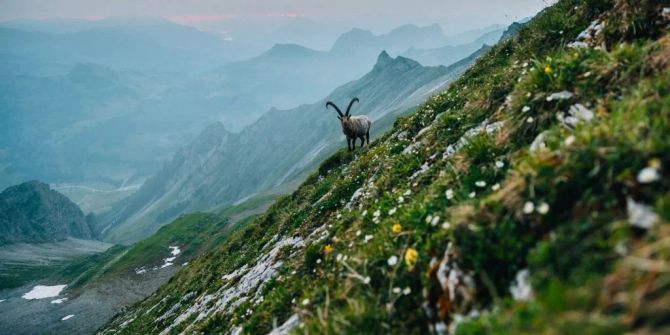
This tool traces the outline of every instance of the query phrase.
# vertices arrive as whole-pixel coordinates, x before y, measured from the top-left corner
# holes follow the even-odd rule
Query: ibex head
[[[359,102],[359,99],[355,96],[350,102],[345,113],[343,114],[337,105],[336,106],[333,102],[329,101],[325,104],[327,109],[330,105],[331,106],[335,109],[338,114],[338,118],[343,125],[351,116],[350,113],[351,108],[355,102]]]

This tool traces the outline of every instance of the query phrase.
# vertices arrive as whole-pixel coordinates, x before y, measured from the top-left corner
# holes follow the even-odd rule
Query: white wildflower
[[[363,283],[365,284],[369,284],[371,280],[372,279],[368,276],[364,278]]]
[[[515,300],[520,301],[526,301],[532,299],[533,296],[532,287],[530,284],[529,275],[529,270],[525,269],[518,272],[515,280],[513,284],[510,288],[510,292]]]
[[[402,292],[404,296],[405,295],[409,295],[412,291],[410,287],[405,287]]]
[[[431,226],[435,226],[439,223],[440,219],[440,217],[438,216],[434,216],[431,221],[431,223],[430,221]]]
[[[367,214],[367,209],[362,212],[362,216],[365,217]]]
[[[474,192],[472,192],[469,194],[469,198],[474,198],[476,196],[476,192],[472,191]]]
[[[503,168],[505,164],[503,161],[498,160],[498,161],[495,162],[495,166],[500,169],[501,168]]]
[[[425,220],[426,223],[429,224],[432,222],[433,218],[433,216],[432,215],[428,215]]]
[[[323,261],[321,259],[317,259],[316,263],[319,264]]]
[[[444,229],[447,230],[451,228],[451,226],[450,222],[446,221],[440,226]]]
[[[538,206],[537,211],[540,214],[544,215],[548,213],[550,208],[550,206],[545,202],[544,202]]]
[[[657,168],[652,166],[648,166],[639,171],[637,175],[637,181],[640,183],[646,184],[655,182],[659,180],[660,180],[660,175]]]
[[[390,266],[395,266],[398,262],[398,257],[395,255],[393,255],[387,259],[387,264]]]
[[[488,184],[484,181],[481,180],[476,182],[475,181],[475,185],[478,187],[482,188],[486,186]]]
[[[527,112],[528,112],[532,109],[528,106],[524,106],[522,109],[522,112],[526,113]]]
[[[627,201],[627,208],[628,218],[629,224],[640,228],[647,229],[651,228],[655,224],[658,219],[658,215],[654,212],[652,207],[644,204],[638,203],[628,196]]]
[[[403,193],[404,196],[410,196],[412,193],[412,191],[408,189],[408,190]]]
[[[451,189],[447,189],[445,193],[447,200],[449,200],[453,199],[454,195],[454,191]]]
[[[494,191],[496,191],[500,189],[500,185],[501,184],[497,183],[493,185],[492,185],[491,189]]]
[[[564,144],[567,146],[568,146],[572,145],[575,141],[576,139],[574,135],[570,135],[564,140]]]
[[[526,120],[527,123],[532,123],[534,122],[534,118],[531,116],[532,117],[528,117]]]
[[[365,235],[364,239],[364,243],[366,243],[373,239],[373,235]]]
[[[379,217],[381,214],[380,210],[376,210],[373,214],[373,217]]]
[[[402,290],[401,289],[400,287],[394,287],[392,290],[393,293],[396,294],[400,294]]]
[[[529,201],[525,203],[523,209],[523,213],[527,214],[531,214],[534,210],[534,204],[531,202]]]
[[[341,262],[343,257],[343,256],[342,254],[338,254],[336,257],[336,261],[339,262]]]
[[[397,209],[398,208],[395,207],[391,208],[388,212],[389,215],[392,215],[396,213]]]
[[[404,203],[404,199],[405,200],[403,196],[399,196],[398,199],[398,203],[402,203],[400,204]]]
[[[355,235],[358,236],[360,236],[362,232],[360,231],[362,230],[357,230],[359,231],[356,231]]]
[[[305,299],[302,301],[302,305],[305,306],[309,305],[310,301],[309,299]]]

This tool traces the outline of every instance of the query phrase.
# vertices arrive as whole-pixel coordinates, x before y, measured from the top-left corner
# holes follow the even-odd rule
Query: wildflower
[[[528,214],[532,213],[534,210],[534,205],[531,201],[525,203],[523,209],[523,213]]]
[[[398,203],[403,203],[405,199],[404,198],[403,196],[399,196],[398,199]]]
[[[543,215],[548,213],[550,208],[548,204],[545,202],[544,202],[537,208],[537,212]]]
[[[372,279],[368,276],[364,278],[363,283],[365,284],[369,284],[371,280]]]
[[[528,106],[524,106],[522,109],[522,112],[526,113],[527,112],[528,112],[532,109]]]
[[[528,117],[526,120],[527,123],[531,123],[534,122],[534,118],[531,116],[532,117]]]
[[[446,189],[445,195],[447,199],[448,200],[449,200],[453,199],[454,195],[454,193],[452,189],[448,189],[447,191]]]
[[[332,248],[331,244],[329,244],[324,247],[324,253],[326,254],[330,254],[333,250],[333,246]]]
[[[660,169],[661,163],[659,159],[653,159],[648,162],[648,166],[639,171],[636,179],[640,183],[645,184],[655,182],[660,180],[659,167]]]
[[[416,249],[412,248],[408,248],[405,253],[404,260],[405,260],[405,264],[411,269],[415,266],[418,258],[418,252]]]
[[[337,219],[341,219],[342,218],[342,214],[338,213],[336,217]]]
[[[434,216],[430,222],[431,226],[435,226],[439,223],[440,219],[440,217],[438,216]]]
[[[361,230],[357,230],[359,231],[356,231],[356,236],[360,236],[361,234]]]
[[[501,184],[497,183],[493,185],[492,185],[491,189],[494,191],[496,191],[500,189],[500,185]]]
[[[402,228],[400,224],[399,223],[395,223],[392,227],[392,232],[397,234],[401,232],[402,230]]]
[[[567,146],[568,146],[572,145],[575,141],[576,139],[574,135],[570,135],[564,140],[564,144]]]
[[[393,255],[387,259],[387,264],[390,266],[394,266],[396,265],[398,261],[398,257],[395,255]]]
[[[472,191],[474,192],[472,192],[469,194],[469,198],[474,198],[476,196],[476,192]]]
[[[503,161],[496,161],[495,164],[496,167],[500,169],[501,168],[503,168],[505,164],[504,163]]]
[[[400,287],[394,287],[392,290],[393,293],[396,294],[400,294],[402,290],[401,289]]]
[[[450,228],[451,226],[450,222],[446,221],[441,225],[442,228],[446,230]]]
[[[546,67],[545,65],[544,72],[545,74],[549,74],[553,73],[553,69],[548,65]]]
[[[323,261],[321,259],[317,259],[316,263],[319,264]]]
[[[364,239],[364,243],[366,243],[370,241],[372,238],[373,240],[373,235],[365,235]]]
[[[362,216],[365,217],[367,214],[367,209],[362,212]]]
[[[373,217],[379,217],[381,214],[380,210],[376,210],[373,214]]]
[[[412,191],[411,193],[411,189],[410,191],[409,189],[402,195],[407,196],[411,195]]]
[[[407,288],[403,289],[402,293],[404,294],[402,295],[409,295],[411,292],[411,288],[409,287],[405,287]]]
[[[395,214],[397,210],[397,209],[398,208],[394,207],[388,211],[388,214],[391,215]]]
[[[343,258],[343,255],[342,254],[338,254],[336,257],[336,261],[339,262],[341,262]]]
[[[428,215],[425,220],[426,223],[429,224],[430,224],[433,218],[433,216],[432,215]]]
[[[305,299],[302,301],[302,305],[305,306],[309,305],[310,301],[309,299]]]
[[[482,180],[475,182],[475,185],[478,187],[482,188],[486,186],[486,182],[484,181],[480,181]]]

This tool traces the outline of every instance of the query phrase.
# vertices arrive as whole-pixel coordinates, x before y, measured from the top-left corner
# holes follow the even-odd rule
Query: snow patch
[[[59,298],[61,299],[56,299],[51,301],[50,303],[53,304],[61,304],[67,300],[69,299],[67,298]]]
[[[162,269],[173,265],[173,263],[177,256],[181,253],[181,249],[177,246],[170,246],[168,247],[171,251],[170,252],[172,256],[173,257],[168,257],[164,259],[164,263],[160,266],[160,269]]]
[[[72,314],[69,314],[71,315],[68,315],[62,318],[62,319],[60,320],[65,321],[74,317],[76,315]]]
[[[68,285],[55,285],[51,286],[37,285],[30,291],[26,293],[22,296],[23,299],[30,300],[48,298],[55,297],[59,295],[64,289]]]

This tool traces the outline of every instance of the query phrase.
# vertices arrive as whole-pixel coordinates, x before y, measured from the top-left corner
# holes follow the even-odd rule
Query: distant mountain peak
[[[9,187],[0,193],[0,245],[23,242],[31,243],[38,242],[50,242],[62,240],[71,237],[89,239],[94,237],[91,227],[93,218],[85,216],[79,207],[68,198],[56,191],[51,189],[49,185],[38,181],[33,180],[15,186]]]
[[[421,67],[421,64],[411,59],[405,57],[399,56],[392,58],[386,51],[382,51],[379,55],[375,64],[374,69],[379,70],[390,68],[399,69],[406,69],[410,68]]]
[[[386,65],[393,61],[393,59],[384,49],[379,55],[377,59],[376,66],[384,67]]]

